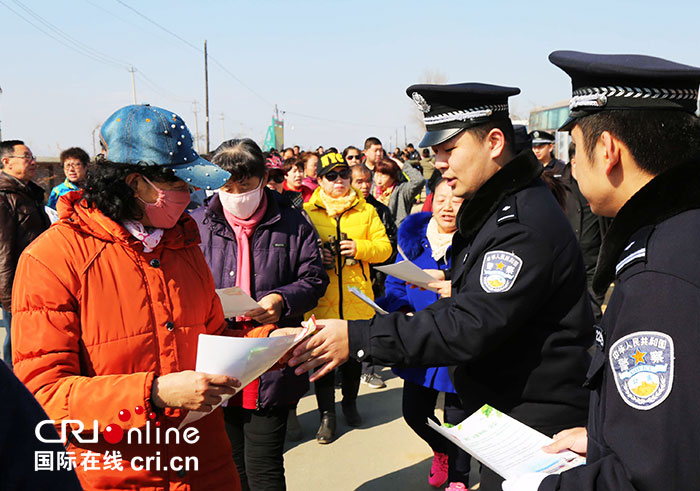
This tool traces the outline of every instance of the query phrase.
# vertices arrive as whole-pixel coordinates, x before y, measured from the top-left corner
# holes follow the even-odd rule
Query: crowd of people
[[[683,434],[670,427],[693,403],[698,283],[695,276],[698,215],[694,189],[700,145],[700,121],[696,115],[700,69],[653,58],[556,52],[549,58],[572,77],[571,116],[562,129],[573,134],[566,163],[554,157],[554,133],[512,126],[507,101],[520,89],[485,84],[413,85],[406,92],[423,113],[427,131],[418,150],[411,144],[387,153],[378,137],[368,137],[362,147],[263,150],[250,138],[227,140],[209,155],[199,156],[184,121],[176,113],[150,105],[125,106],[109,116],[100,129],[101,153],[93,158],[76,146],[60,153],[65,180],[47,193],[33,181],[38,162],[23,140],[0,141],[0,304],[5,337],[0,389],[11,403],[0,425],[0,439],[10,432],[7,415],[15,414],[39,437],[40,421],[52,419],[39,441],[26,442],[0,465],[0,488],[109,489],[286,489],[283,444],[303,438],[296,413],[299,399],[313,389],[319,414],[316,442],[329,445],[336,438],[336,388],[345,423],[354,428],[364,425],[357,401],[361,382],[376,390],[385,386],[377,367],[390,366],[403,381],[402,413],[407,424],[434,452],[428,483],[435,487],[469,485],[470,455],[426,426],[443,392],[445,424],[457,424],[487,403],[554,439],[547,452],[570,449],[587,456],[587,464],[557,475],[529,474],[506,480],[484,465],[479,476],[481,490],[618,489],[684,489],[700,477],[683,453],[694,445],[695,425]],[[243,388],[237,378],[194,371],[199,334],[254,338],[292,334],[313,314],[321,328],[277,365]],[[372,267],[409,260],[435,278],[426,291]],[[215,289],[238,287],[260,306],[226,319]],[[50,474],[26,470],[39,452],[53,451],[63,464]],[[177,433],[191,410],[210,413],[185,427],[198,438],[161,438],[161,430]],[[168,457],[170,467],[136,465],[143,455]],[[85,454],[111,465],[89,468],[74,461]],[[52,446],[67,429],[73,430],[63,449]],[[390,313],[378,317],[362,294]],[[604,316],[602,304],[612,282],[616,285]],[[196,456],[195,468],[171,465]],[[91,421],[99,438],[83,438]]]

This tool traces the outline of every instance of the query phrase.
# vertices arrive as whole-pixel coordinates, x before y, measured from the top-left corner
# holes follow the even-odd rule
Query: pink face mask
[[[183,191],[163,190],[159,188],[144,176],[140,176],[158,192],[158,197],[156,203],[147,203],[143,199],[139,198],[144,204],[144,213],[151,223],[153,227],[167,229],[174,227],[178,220],[186,209],[190,201],[190,195],[189,191]]]

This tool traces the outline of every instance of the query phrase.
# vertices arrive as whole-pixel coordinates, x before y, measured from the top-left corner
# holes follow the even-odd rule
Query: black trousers
[[[412,383],[405,380],[402,401],[402,410],[404,419],[414,432],[428,444],[434,452],[448,454],[449,475],[448,482],[462,482],[467,486],[471,460],[471,456],[428,426],[425,420],[429,418],[438,424],[441,424],[434,413],[439,391]],[[445,393],[445,403],[444,414],[445,422],[451,424],[459,423],[469,416],[463,409],[458,396],[452,393]]]
[[[338,368],[341,374],[343,402],[354,402],[357,398],[360,383],[361,367],[360,362],[350,359]],[[318,408],[320,412],[335,412],[335,404],[334,371],[329,373],[314,383]]]
[[[281,491],[286,490],[283,453],[289,407],[284,406],[259,410],[250,410],[239,407],[224,407],[224,413],[227,433],[232,446],[232,453],[240,477],[242,490]]]

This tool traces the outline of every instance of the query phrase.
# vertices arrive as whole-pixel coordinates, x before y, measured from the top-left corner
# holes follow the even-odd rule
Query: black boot
[[[321,415],[321,423],[318,431],[316,437],[318,443],[322,444],[326,444],[330,443],[334,440],[335,436],[336,426],[336,414],[325,410]]]
[[[362,419],[357,410],[356,405],[356,400],[350,401],[343,401],[341,404],[343,411],[344,416],[346,421],[349,426],[355,428],[359,427],[362,423]]]

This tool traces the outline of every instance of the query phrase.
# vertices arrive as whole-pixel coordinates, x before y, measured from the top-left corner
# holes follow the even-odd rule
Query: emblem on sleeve
[[[489,251],[485,255],[482,265],[480,279],[481,287],[488,293],[498,293],[508,291],[513,285],[522,267],[522,260],[515,254],[503,251]]]
[[[665,333],[653,331],[643,331],[630,334],[615,342],[610,349],[609,358],[611,368],[618,392],[626,404],[637,409],[648,410],[661,404],[671,392],[673,380],[674,358],[674,347],[672,338]]]

